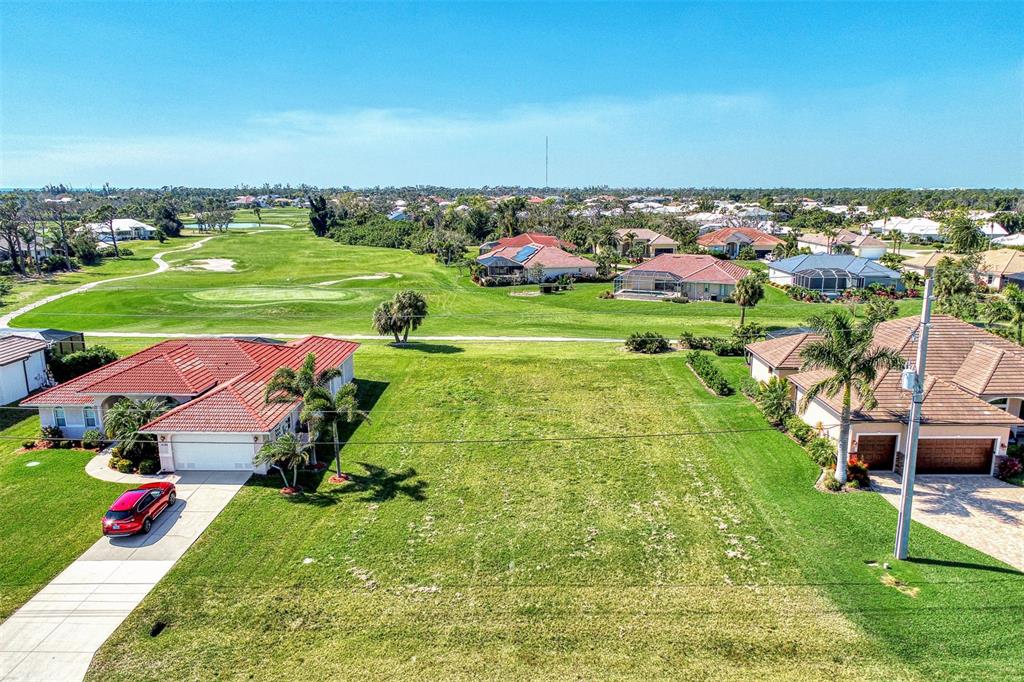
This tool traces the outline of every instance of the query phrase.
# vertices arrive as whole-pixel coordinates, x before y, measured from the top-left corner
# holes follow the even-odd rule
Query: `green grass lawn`
[[[95,331],[373,334],[370,324],[372,309],[399,289],[412,288],[423,292],[429,300],[430,315],[418,332],[422,335],[556,336],[621,338],[636,330],[654,330],[675,338],[684,329],[699,334],[727,334],[739,321],[739,309],[733,304],[702,302],[684,304],[644,301],[602,300],[597,296],[611,284],[582,284],[570,292],[530,297],[513,296],[510,288],[483,289],[471,283],[466,272],[437,265],[431,256],[418,256],[408,251],[347,246],[313,236],[307,229],[269,230],[248,232],[240,230],[216,237],[196,250],[169,256],[168,261],[190,270],[175,269],[156,276],[114,283],[43,306],[15,319],[15,326],[48,326]],[[747,312],[747,318],[775,328],[800,324],[822,305],[796,303],[774,288],[767,288],[766,300]],[[198,259],[223,258],[235,262],[235,272],[215,272],[196,269]],[[919,310],[918,300],[901,302],[901,313],[912,314]],[[521,293],[537,291],[534,286],[520,288]],[[267,212],[264,221],[285,219],[271,217]]]
[[[372,420],[358,427],[342,455],[354,481],[341,488],[307,478],[312,493],[294,501],[280,497],[277,478],[254,478],[95,657],[90,675],[93,680],[180,679],[495,678],[908,679],[1010,679],[1024,666],[1024,575],[920,525],[912,530],[912,560],[881,568],[890,557],[896,514],[890,505],[872,492],[830,496],[813,489],[818,470],[792,441],[769,428],[743,396],[716,398],[703,389],[677,352],[655,357],[629,355],[606,344],[437,343],[402,349],[366,343],[355,359],[361,394],[373,401]],[[746,372],[741,359],[715,359],[735,382]],[[617,439],[602,436],[722,431],[722,433]],[[566,435],[589,436],[594,440],[532,440]],[[158,619],[168,625],[157,638],[148,633]],[[881,582],[887,574],[905,583],[902,590]]]
[[[139,274],[157,268],[151,259],[153,255],[160,252],[185,247],[197,240],[194,236],[169,240],[164,245],[155,240],[141,241],[129,241],[118,244],[132,249],[133,255],[118,259],[112,258],[103,259],[100,264],[93,266],[84,266],[76,272],[47,275],[40,278],[32,277],[15,280],[14,291],[4,299],[0,314],[16,309],[51,295],[63,292],[91,282],[111,278]],[[55,321],[44,326],[61,327]]]
[[[100,481],[90,477],[84,471],[85,464],[96,453],[76,450],[43,450],[19,452],[22,439],[33,439],[39,435],[39,421],[37,416],[6,409],[0,415],[0,567],[0,621],[6,618],[75,559],[101,536],[101,515],[126,486]],[[34,466],[26,466],[31,462],[39,462]]]

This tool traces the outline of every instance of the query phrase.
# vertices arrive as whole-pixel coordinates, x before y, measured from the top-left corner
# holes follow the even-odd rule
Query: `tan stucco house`
[[[1024,348],[950,316],[935,316],[932,321],[926,367],[925,398],[923,402],[917,473],[992,474],[1000,457],[1005,456],[1007,444],[1024,430],[1024,422],[1020,418],[1024,401]],[[900,371],[883,372],[872,387],[878,404],[871,410],[864,409],[862,400],[855,394],[849,453],[865,460],[872,469],[898,470],[906,442],[910,394],[900,387]],[[749,344],[746,348],[752,376],[761,381],[776,375],[789,380],[799,416],[823,435],[838,440],[841,408],[840,397],[817,397],[802,412],[799,408],[806,390],[826,376],[825,371],[800,371],[802,360],[800,354],[805,345],[816,338],[810,331]],[[882,322],[876,329],[874,343],[897,350],[908,362],[916,354],[919,320],[916,316]]]

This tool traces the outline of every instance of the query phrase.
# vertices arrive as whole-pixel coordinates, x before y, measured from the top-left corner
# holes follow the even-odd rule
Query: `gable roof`
[[[684,281],[695,281],[705,283],[734,284],[747,275],[750,271],[734,263],[707,255],[681,254],[661,254],[625,272],[620,277],[636,271],[647,272],[662,272],[670,274]]]
[[[0,366],[7,365],[24,359],[35,353],[46,349],[50,345],[45,340],[16,335],[7,335],[0,338]]]
[[[526,268],[538,265],[547,268],[595,268],[596,264],[589,260],[567,252],[557,246],[542,246],[534,243],[522,246],[503,246],[478,257],[477,261],[485,265],[492,265],[504,263],[521,265]]]
[[[337,367],[356,351],[358,344],[332,338],[314,336],[284,344],[221,338],[201,338],[166,341],[42,392],[23,401],[22,406],[88,405],[94,402],[98,395],[180,395],[197,397],[174,408],[144,427],[143,431],[265,432],[271,428],[299,402],[263,405],[263,391],[267,381],[279,367],[299,368],[307,354],[315,352],[318,368]]]
[[[636,239],[648,242],[653,245],[678,245],[677,241],[667,236],[647,228],[620,228],[614,231],[621,240],[632,233]]]
[[[863,277],[881,277],[893,279],[899,279],[899,273],[872,260],[852,255],[820,254],[802,254],[770,263],[768,268],[791,274],[806,270],[823,269],[835,269]]]
[[[802,364],[801,352],[808,342],[819,338],[816,333],[804,332],[751,343],[746,345],[746,350],[761,359],[773,368],[782,369],[799,369]]]
[[[757,229],[741,227],[725,227],[705,234],[697,238],[697,243],[704,247],[723,246],[730,242],[743,241],[749,242],[753,247],[771,248],[784,241],[780,238]]]
[[[831,239],[824,234],[816,233],[805,234],[798,237],[798,242],[825,246],[841,244],[847,244],[853,247],[885,247],[886,243],[879,239],[869,234],[868,235],[855,233],[845,229],[841,229]]]
[[[487,242],[496,244],[495,249],[503,247],[520,247],[533,244],[536,245],[556,247],[566,249],[576,247],[572,243],[562,240],[556,236],[542,233],[533,232],[529,232],[509,237],[504,237],[499,239],[494,242]]]

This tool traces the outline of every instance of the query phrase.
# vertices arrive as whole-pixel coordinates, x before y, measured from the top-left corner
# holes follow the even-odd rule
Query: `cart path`
[[[151,276],[165,272],[172,266],[164,260],[164,256],[173,253],[179,253],[200,248],[203,244],[219,235],[214,235],[202,239],[186,247],[161,252],[153,255],[152,260],[157,265],[156,269],[143,273],[116,277],[94,281],[66,291],[51,295],[0,316],[0,327],[10,327],[12,320],[21,315],[42,306],[63,298],[90,290],[98,286],[117,281],[121,281]]]

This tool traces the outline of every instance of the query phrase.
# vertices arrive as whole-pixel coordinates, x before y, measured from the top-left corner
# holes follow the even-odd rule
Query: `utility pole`
[[[902,387],[912,392],[912,399],[909,418],[906,456],[903,463],[902,481],[894,555],[898,559],[906,559],[908,555],[909,537],[918,444],[921,419],[921,410],[924,397],[924,388],[927,350],[931,311],[933,281],[930,277],[925,283],[923,306],[915,365],[906,367],[902,374]]]

